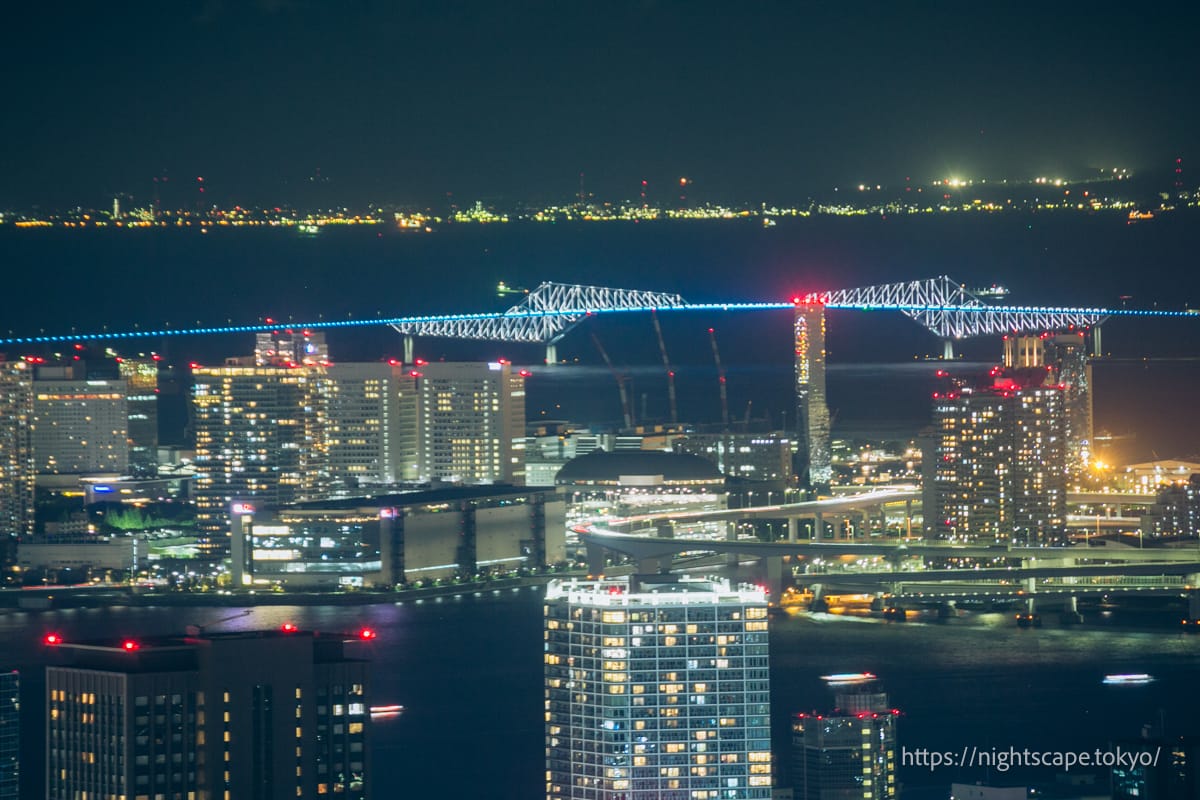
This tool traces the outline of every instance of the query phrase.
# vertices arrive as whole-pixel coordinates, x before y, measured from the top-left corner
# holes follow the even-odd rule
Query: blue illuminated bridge
[[[792,309],[801,304],[818,304],[829,310],[895,311],[908,316],[947,342],[970,337],[1093,327],[1108,317],[1200,317],[1192,311],[994,305],[986,303],[951,279],[943,277],[810,294],[793,298],[788,302],[726,302],[688,303],[680,294],[546,282],[526,294],[520,303],[504,311],[349,320],[287,323],[287,327],[315,330],[388,325],[406,337],[406,351],[411,350],[412,336],[544,344],[552,362],[555,344],[588,316],[611,313],[686,311],[759,311]],[[121,341],[145,338],[261,332],[280,329],[280,323],[202,327],[188,327],[0,338],[1,345]]]

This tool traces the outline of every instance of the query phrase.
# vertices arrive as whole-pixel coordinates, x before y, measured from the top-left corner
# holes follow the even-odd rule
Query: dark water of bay
[[[897,624],[849,619],[784,618],[772,621],[772,687],[777,757],[786,761],[787,717],[792,712],[826,708],[833,701],[818,676],[836,672],[870,671],[879,675],[895,706],[903,711],[900,738],[903,747],[959,751],[963,747],[1090,751],[1139,734],[1143,725],[1165,721],[1169,733],[1198,732],[1200,699],[1193,686],[1200,663],[1200,640],[1154,624],[1141,629],[1090,624],[1077,628],[1017,629],[1007,615],[993,614],[943,624]],[[417,800],[457,797],[533,800],[541,795],[543,770],[541,588],[363,607],[263,607],[219,627],[225,629],[275,628],[286,621],[321,630],[353,630],[366,623],[380,631],[378,640],[363,646],[374,662],[374,703],[403,703],[405,714],[374,726],[372,752],[377,797]],[[42,632],[55,629],[69,639],[178,633],[185,625],[231,616],[232,609],[118,608],[0,613],[0,651],[5,662],[35,662]],[[912,796],[961,780],[985,780],[984,772],[909,768],[899,775]],[[1101,684],[1105,673],[1151,673],[1157,680],[1145,686],[1112,687]],[[1053,770],[1033,770],[992,779],[1053,781]]]

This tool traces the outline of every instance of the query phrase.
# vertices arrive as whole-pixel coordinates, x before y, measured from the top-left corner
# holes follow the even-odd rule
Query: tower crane
[[[670,414],[670,421],[673,425],[678,423],[678,414],[675,384],[675,374],[670,364],[660,323],[656,311],[651,310],[651,316],[657,340],[668,382],[668,394]]]
[[[713,355],[718,375],[722,425],[724,430],[728,430],[730,423],[725,371],[722,364],[714,329],[710,327],[708,331]]]
[[[594,344],[611,373],[618,387],[623,413],[624,425],[628,429],[633,427],[633,419],[627,389],[625,376],[618,372],[598,337],[594,331],[590,334]]]

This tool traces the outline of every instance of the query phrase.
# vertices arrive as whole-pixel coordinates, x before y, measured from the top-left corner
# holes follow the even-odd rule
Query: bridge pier
[[[941,620],[953,618],[957,617],[957,609],[955,601],[952,600],[939,603],[937,610],[937,618]]]
[[[787,541],[790,543],[795,543],[798,541],[799,523],[799,519],[794,516],[787,518]]]
[[[817,612],[827,612],[829,608],[827,601],[824,594],[824,585],[817,583],[810,586],[813,596],[810,606],[810,611]]]
[[[943,341],[943,360],[949,361],[954,360],[955,356],[954,349],[953,340],[947,339]]]
[[[882,594],[874,594],[870,604],[870,610],[874,612],[880,612],[885,610],[885,601]]]
[[[823,516],[821,512],[817,511],[814,516],[813,539],[815,541],[820,541],[824,539],[824,535]]]
[[[558,363],[557,351],[556,344],[552,343],[548,343],[546,346],[545,355],[545,364],[548,366],[552,366]]]
[[[1064,624],[1081,624],[1083,621],[1083,617],[1078,611],[1078,601],[1076,596],[1070,596],[1060,616],[1060,621]]]
[[[1098,358],[1103,356],[1101,329],[1101,325],[1097,324],[1092,327],[1093,358],[1094,357]]]
[[[1187,619],[1188,623],[1194,625],[1200,623],[1200,592],[1194,589],[1187,592],[1188,604]]]
[[[781,602],[785,589],[785,574],[783,556],[766,556],[758,559],[752,573],[768,593],[768,604],[777,605]],[[730,575],[731,581],[737,577],[736,571],[732,571]]]
[[[414,337],[411,335],[405,335],[403,338],[403,363],[407,365],[413,364],[415,360],[414,351]]]
[[[587,567],[589,576],[595,577],[604,574],[606,567],[606,552],[604,548],[588,541],[585,546]]]
[[[674,523],[668,520],[666,521],[659,521],[655,523],[656,537],[661,538],[671,539],[675,538]]]

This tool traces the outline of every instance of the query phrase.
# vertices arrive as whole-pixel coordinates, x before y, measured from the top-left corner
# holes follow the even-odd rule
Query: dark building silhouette
[[[81,797],[170,798],[211,798],[215,800],[270,800],[283,797],[312,798],[325,795],[359,799],[369,797],[367,739],[369,724],[367,661],[347,653],[347,641],[373,638],[373,633],[331,635],[297,631],[289,626],[287,630],[82,644],[56,643],[50,648],[54,665],[47,667],[46,797],[50,800],[74,800]]]

